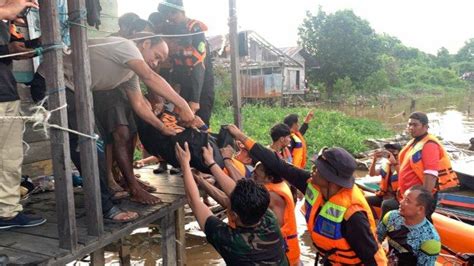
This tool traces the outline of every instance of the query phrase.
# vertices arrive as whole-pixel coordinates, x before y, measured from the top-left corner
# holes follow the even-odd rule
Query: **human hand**
[[[9,53],[11,54],[27,52],[32,52],[30,53],[13,57],[13,59],[17,60],[26,59],[32,58],[35,54],[33,49],[27,48],[26,49],[25,43],[21,42],[13,41],[15,42],[10,42],[8,45]]]
[[[304,122],[304,123],[308,123],[313,119],[314,115],[314,111],[312,110],[310,110],[306,116]]]
[[[195,117],[192,123],[192,127],[199,129],[200,128],[205,125],[205,124],[199,116],[195,115]]]
[[[193,122],[195,118],[195,114],[194,113],[189,106],[190,105],[187,105],[183,107],[185,108],[180,107],[178,108],[179,112],[179,118],[181,123],[187,127],[191,125]]]
[[[221,155],[225,158],[232,158],[234,154],[234,148],[233,150],[232,146],[228,145],[225,147],[220,149]]]
[[[163,126],[159,128],[159,130],[163,135],[168,136],[174,136],[178,133],[179,133],[176,129],[170,128],[167,127],[163,125]]]
[[[187,164],[189,165],[189,164],[191,157],[189,149],[189,146],[187,142],[185,142],[184,145],[184,149],[178,144],[180,143],[176,143],[175,148],[176,157],[182,167]]]
[[[214,160],[213,153],[213,148],[208,143],[207,147],[202,147],[203,153],[204,162],[208,165],[209,165],[215,162]]]
[[[242,131],[236,126],[232,124],[231,124],[226,127],[226,128],[233,137],[234,135],[234,138],[238,138],[241,135],[243,135]]]
[[[26,8],[34,8],[38,9],[39,7],[38,2],[35,0],[6,0],[2,6],[0,6],[0,8],[7,11],[0,19],[15,20],[20,13]]]
[[[388,156],[388,159],[391,165],[397,165],[398,163],[397,157],[396,159],[395,157],[391,152],[387,152]]]
[[[373,157],[374,160],[376,160],[382,157],[383,157],[384,153],[385,152],[381,150],[377,150],[379,151],[374,152]]]

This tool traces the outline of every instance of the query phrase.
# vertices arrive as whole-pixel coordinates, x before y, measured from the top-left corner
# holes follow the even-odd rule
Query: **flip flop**
[[[133,217],[126,219],[119,220],[113,219],[118,215],[123,213],[127,213],[116,206],[113,206],[111,209],[104,214],[104,221],[110,223],[127,223],[136,220],[139,216]]]

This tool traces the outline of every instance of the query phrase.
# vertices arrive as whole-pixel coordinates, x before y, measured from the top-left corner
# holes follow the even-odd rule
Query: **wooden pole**
[[[177,265],[177,259],[176,257],[177,253],[176,248],[175,213],[171,212],[166,215],[160,220],[160,231],[162,236],[161,245],[161,250],[163,261],[163,265]]]
[[[176,251],[177,261],[177,265],[182,266],[186,265],[186,253],[185,232],[186,234],[185,227],[185,212],[184,207],[181,207],[175,211],[175,222],[176,234],[177,244]]]
[[[72,45],[72,61],[74,76],[75,98],[78,130],[88,135],[94,135],[94,131],[95,127],[94,122],[93,103],[91,89],[91,78],[88,47],[87,44],[87,29],[83,27],[72,25],[70,29]],[[100,188],[96,142],[89,138],[79,137],[80,145],[81,175],[85,177],[83,181],[84,182],[85,204],[87,219],[87,224],[88,234],[94,236],[101,236],[104,230],[103,218],[100,194]],[[85,0],[68,0],[69,19],[82,25],[86,25],[82,10],[85,10]]]
[[[230,45],[231,63],[232,85],[233,104],[234,114],[234,122],[237,127],[242,128],[241,109],[241,104],[240,69],[239,51],[238,42],[237,19],[236,4],[236,0],[229,0],[229,35]]]
[[[59,243],[59,247],[64,249],[73,250],[77,249],[77,239],[75,213],[74,196],[72,186],[71,163],[70,158],[68,133],[64,131],[55,129],[50,129],[50,135],[55,186],[56,208],[57,212]],[[49,95],[48,104],[49,110],[55,109],[66,104],[66,99],[64,90],[59,90],[65,87],[64,81],[62,51],[60,50],[54,50],[44,54],[45,77],[47,90],[57,92]],[[43,45],[61,44],[61,38],[57,6],[55,0],[42,0],[40,6],[42,41]],[[59,125],[66,128],[68,124],[66,108],[64,108],[52,113],[50,123]]]

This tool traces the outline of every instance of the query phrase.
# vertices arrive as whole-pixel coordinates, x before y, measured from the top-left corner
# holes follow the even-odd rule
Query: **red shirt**
[[[435,142],[429,141],[423,146],[421,159],[424,169],[424,173],[432,174],[436,176],[439,169],[440,153],[439,146]],[[403,164],[400,167],[398,184],[402,196],[406,190],[413,186],[418,185],[422,185],[423,181],[417,176],[411,167],[410,163]]]

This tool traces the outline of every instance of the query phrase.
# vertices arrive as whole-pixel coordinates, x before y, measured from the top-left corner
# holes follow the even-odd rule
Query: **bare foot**
[[[152,195],[146,191],[141,188],[140,188],[134,192],[131,197],[130,200],[136,202],[147,205],[155,205],[162,202],[162,200],[161,199],[157,197]]]
[[[137,160],[139,161],[135,161],[133,164],[133,167],[137,169],[139,169],[145,166],[145,163],[141,160]]]
[[[138,179],[137,180],[137,181],[141,187],[143,189],[148,192],[155,192],[156,190],[156,188],[152,186],[151,185],[149,182]]]
[[[109,181],[109,189],[114,193],[118,192],[122,192],[125,191],[121,186],[116,183],[117,182],[111,183]]]

